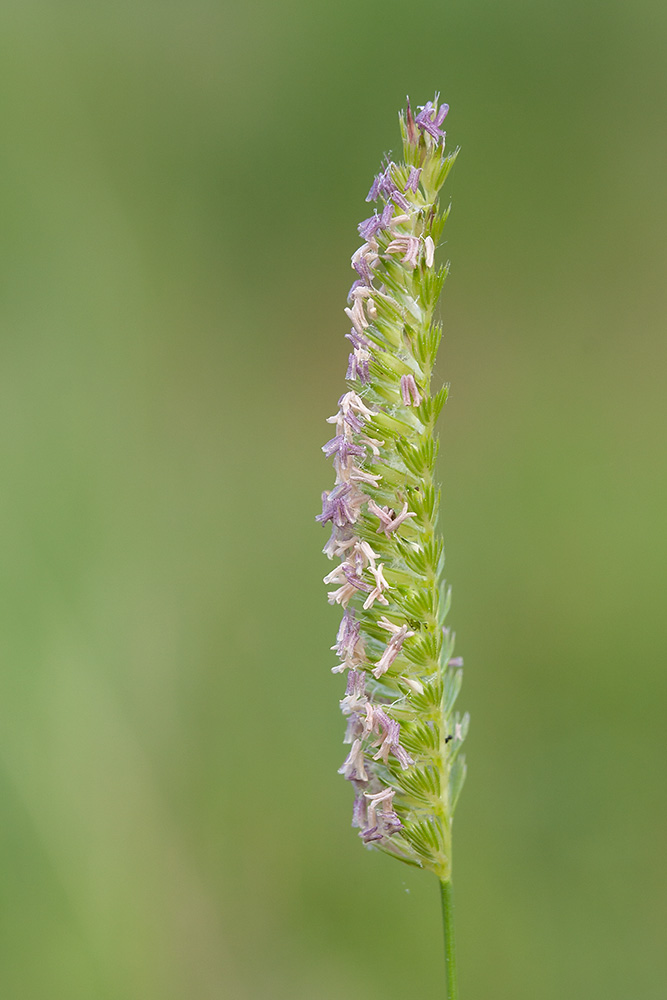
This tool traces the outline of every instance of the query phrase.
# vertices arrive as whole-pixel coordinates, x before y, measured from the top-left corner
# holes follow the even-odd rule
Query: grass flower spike
[[[466,771],[461,749],[469,723],[453,709],[462,680],[462,660],[453,657],[454,635],[444,624],[451,596],[442,579],[445,552],[437,527],[440,491],[433,474],[439,444],[434,427],[447,396],[447,385],[432,391],[432,376],[442,330],[433,315],[449,266],[436,266],[435,256],[449,209],[440,212],[438,195],[458,154],[445,152],[444,122],[449,108],[436,98],[413,113],[409,105],[399,119],[403,142],[403,163],[387,160],[365,199],[375,205],[373,213],[358,226],[363,243],[351,258],[356,275],[345,311],[351,325],[347,386],[330,421],[334,434],[322,449],[333,461],[336,485],[323,495],[319,522],[331,525],[331,536],[323,551],[337,564],[325,578],[329,601],[344,612],[334,647],[339,661],[332,672],[346,674],[346,687],[340,706],[347,722],[345,742],[350,749],[339,771],[354,787],[353,822],[364,844],[434,873],[442,883],[446,930],[451,915],[452,819]],[[455,972],[448,959],[448,996],[455,997]]]

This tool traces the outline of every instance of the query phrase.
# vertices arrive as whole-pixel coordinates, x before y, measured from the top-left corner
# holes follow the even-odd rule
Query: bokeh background
[[[663,1000],[667,993],[666,613],[666,342],[667,8],[662,0],[371,2],[180,0],[6,0],[0,11],[0,216],[2,357],[0,376],[0,995],[8,1000],[387,1000],[443,996],[437,888],[431,879],[363,849],[349,826],[350,790],[335,772],[342,759],[341,679],[329,673],[337,613],[325,603],[323,531],[313,519],[332,471],[321,453],[346,364],[344,302],[366,191],[383,152],[398,148],[396,114],[407,92],[421,104],[438,88],[451,106],[448,142],[463,149],[448,187],[455,207],[446,233],[452,269],[443,303],[446,337],[439,373],[453,385],[442,424],[445,533],[458,649],[467,662],[461,705],[470,710],[469,778],[457,815],[455,868],[462,995],[466,1000]]]

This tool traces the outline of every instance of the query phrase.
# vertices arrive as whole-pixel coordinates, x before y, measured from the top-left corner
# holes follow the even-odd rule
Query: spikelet
[[[468,729],[468,718],[453,711],[461,681],[461,658],[453,658],[454,636],[444,624],[451,594],[442,582],[444,547],[437,529],[440,489],[433,477],[439,442],[434,429],[449,388],[431,389],[431,379],[442,331],[433,313],[449,267],[435,265],[435,254],[449,210],[439,211],[438,194],[458,154],[446,152],[442,125],[449,109],[437,96],[413,114],[408,100],[407,111],[399,116],[405,162],[387,162],[374,180],[366,200],[379,203],[372,215],[358,226],[363,243],[351,258],[356,275],[345,311],[351,324],[347,390],[340,398],[338,412],[329,419],[336,432],[322,450],[332,458],[337,479],[332,490],[323,494],[319,522],[332,524],[332,535],[323,551],[338,564],[325,578],[331,602],[345,610],[334,647],[340,661],[333,673],[347,672],[347,685],[340,705],[347,722],[348,754],[339,771],[354,787],[353,823],[365,844],[433,872],[444,882],[451,878],[451,836],[453,812],[465,777],[465,760],[460,751]]]

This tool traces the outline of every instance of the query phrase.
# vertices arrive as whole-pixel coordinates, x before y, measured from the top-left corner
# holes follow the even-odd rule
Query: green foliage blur
[[[407,93],[420,105],[438,89],[451,106],[448,143],[463,150],[447,186],[454,203],[444,252],[453,261],[442,304],[446,331],[440,373],[453,387],[442,421],[443,522],[454,601],[450,619],[467,666],[460,706],[472,714],[468,776],[454,829],[458,948],[463,1000],[663,1000],[667,994],[665,733],[666,395],[666,7],[662,0],[533,2],[480,0],[223,2],[210,0],[7,0],[0,10],[0,319],[2,334],[0,405],[0,995],[7,1000],[386,1000],[444,996],[437,885],[430,877],[364,850],[350,827],[351,793],[336,771],[342,759],[341,678],[330,673],[338,613],[325,602],[325,532],[313,520],[332,471],[319,450],[344,382],[347,324],[342,313],[365,195],[383,153],[398,148],[397,113]]]

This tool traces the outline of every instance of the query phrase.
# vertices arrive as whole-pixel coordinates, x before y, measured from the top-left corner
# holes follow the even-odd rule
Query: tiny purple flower
[[[380,525],[377,530],[377,533],[384,533],[387,537],[409,518],[416,517],[416,513],[408,511],[407,500],[398,516],[393,510],[387,507],[381,508],[372,500],[368,500],[368,511],[378,517],[380,521]]]
[[[359,433],[363,429],[363,425],[365,421],[363,417],[350,411],[343,416],[345,421],[355,433]]]
[[[354,300],[354,293],[358,287],[366,287],[366,283],[359,279],[354,281],[348,293],[347,301],[351,304]]]
[[[390,836],[404,827],[393,807],[393,799],[396,791],[391,788],[386,788],[382,791],[374,794],[366,792],[364,797],[368,800],[367,819],[369,830],[364,833],[376,830],[383,836]],[[382,807],[378,816],[378,807]]]
[[[343,414],[347,414],[351,411],[361,415],[365,418],[371,418],[375,413],[367,407],[359,395],[353,391],[348,391],[342,395],[338,401],[338,404]]]
[[[343,564],[342,568],[345,578],[355,589],[368,593],[372,590],[371,586],[358,576],[355,569],[347,564]]]
[[[344,775],[347,780],[360,781],[368,781],[368,776],[365,767],[363,748],[361,740],[357,739],[354,742],[348,756],[337,772]]]
[[[395,745],[392,745],[391,752],[398,761],[402,769],[406,770],[414,764],[414,760],[400,743],[396,743]]]
[[[365,456],[365,449],[359,445],[355,445],[352,441],[348,440],[342,435],[337,435],[321,448],[327,457],[332,457],[335,453],[342,462],[346,462],[351,455],[360,456]]]
[[[349,715],[345,733],[343,743],[347,745],[351,744],[356,740],[363,736],[363,724],[358,714],[354,713]]]
[[[382,563],[378,567],[370,566],[370,571],[374,577],[376,585],[374,589],[368,588],[370,592],[368,597],[365,601],[363,605],[364,610],[368,610],[373,605],[376,600],[380,603],[386,605],[390,602],[384,596],[384,591],[389,589],[389,585],[384,577]]]
[[[378,261],[378,256],[374,248],[367,241],[352,255],[351,262],[352,267],[368,286],[372,286],[373,272],[373,266]]]
[[[368,194],[365,199],[366,202],[376,201],[380,192],[380,185],[383,175],[381,174],[375,176],[371,187]]]
[[[383,834],[379,832],[377,824],[375,827],[365,829],[360,832],[360,836],[365,844],[368,844],[374,842],[383,840]]]
[[[388,670],[401,651],[405,640],[415,635],[414,631],[409,630],[407,624],[400,626],[396,625],[384,618],[380,618],[378,624],[383,628],[392,633],[391,637],[381,657],[373,671],[373,674],[377,680]]]
[[[355,828],[365,828],[367,825],[367,812],[368,804],[362,791],[356,791],[355,794],[352,817],[352,826]]]
[[[358,333],[363,334],[363,331],[370,325],[364,311],[361,298],[355,298],[352,307],[346,307],[344,311]]]
[[[389,162],[384,172],[376,178],[374,186],[377,195],[379,193],[388,201],[392,200],[405,211],[409,208],[409,202],[399,190],[392,176],[392,169],[395,169],[395,163]]]
[[[366,240],[372,239],[383,227],[381,218],[378,215],[377,211],[375,211],[372,216],[367,219],[362,221],[358,226],[358,230],[361,236]]]
[[[353,696],[359,699],[365,697],[365,675],[363,671],[358,671],[350,670],[348,674],[345,695],[347,697]],[[360,625],[356,620],[353,611],[346,610],[341,627],[342,628],[346,618],[348,619],[345,630],[354,638],[353,647],[358,639]],[[349,649],[349,637],[346,644]]]
[[[351,380],[357,379],[364,384],[370,384],[369,361],[368,352],[361,350],[356,350],[350,354],[348,360],[348,367],[346,375],[346,379]]]
[[[357,259],[353,258],[352,265],[354,269],[360,276],[366,284],[371,285],[373,274],[365,257],[359,256]]]
[[[374,756],[374,760],[382,760],[387,763],[390,752],[399,762],[402,769],[406,769],[415,762],[400,744],[400,724],[394,720],[390,719],[382,709],[376,709],[375,716],[378,722],[384,731],[384,735],[378,753]]]
[[[430,135],[437,141],[445,137],[445,133],[440,128],[444,121],[449,110],[449,106],[444,104],[436,111],[434,102],[429,101],[427,104],[420,108],[420,112],[415,118],[415,122],[417,126]],[[435,95],[437,100],[439,95]]]
[[[356,523],[359,507],[359,494],[350,483],[339,483],[328,493],[323,491],[322,498],[322,513],[316,516],[316,520],[323,524],[330,520],[334,525],[341,527]]]
[[[421,245],[420,239],[415,236],[399,236],[390,242],[387,248],[387,253],[405,253],[401,261],[413,269],[417,266]]]
[[[369,348],[369,342],[367,338],[354,328],[351,328],[350,334],[345,334],[346,338],[350,341],[355,349],[365,348]]]
[[[381,194],[385,198],[389,197],[388,186],[392,183],[390,171],[394,164],[390,162],[387,166],[384,171],[375,176],[374,180],[365,202],[376,201]]]

